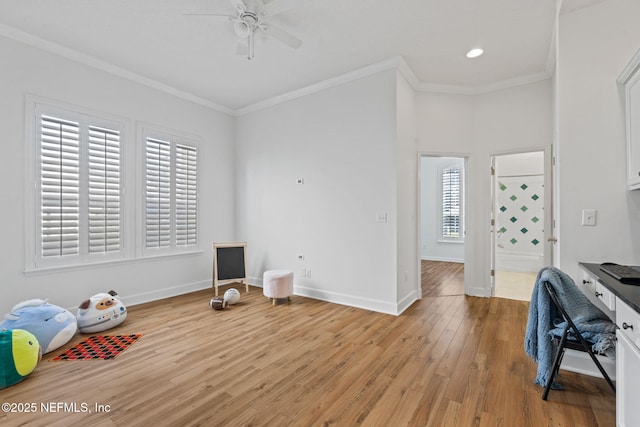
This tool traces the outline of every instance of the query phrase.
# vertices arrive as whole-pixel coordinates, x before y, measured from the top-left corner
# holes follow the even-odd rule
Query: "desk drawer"
[[[599,282],[596,282],[595,287],[595,296],[604,303],[607,308],[612,311],[616,311],[616,296],[607,288]]]
[[[581,282],[578,287],[591,299],[594,297],[600,301],[608,309],[613,312],[616,310],[616,295],[598,281],[598,278],[585,271],[583,271]]]
[[[587,272],[583,270],[582,273],[582,286],[579,286],[584,293],[586,293],[593,294],[597,282],[597,277],[595,277],[591,275]]]
[[[616,323],[619,328],[619,332],[625,335],[636,347],[640,347],[640,315],[634,310],[617,297]]]

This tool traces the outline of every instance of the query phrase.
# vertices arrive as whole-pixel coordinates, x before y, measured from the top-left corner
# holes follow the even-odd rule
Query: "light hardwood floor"
[[[128,320],[108,334],[144,333],[143,337],[113,361],[47,361],[62,351],[46,354],[34,373],[23,382],[0,391],[1,402],[37,404],[37,413],[0,413],[0,425],[85,426],[375,426],[613,426],[615,422],[615,398],[602,379],[562,372],[560,377],[567,390],[551,392],[547,402],[541,401],[541,388],[533,384],[535,366],[523,353],[523,337],[529,303],[498,298],[488,299],[456,295],[426,296],[398,317],[294,296],[290,304],[271,305],[259,288],[251,287],[248,294],[243,291],[240,303],[223,311],[212,311],[207,305],[214,291],[203,291],[129,308]],[[39,405],[49,402],[85,404],[93,411],[96,404],[109,405],[108,413],[42,412]],[[82,340],[85,336],[76,336],[63,350]],[[444,278],[447,269],[440,265]]]

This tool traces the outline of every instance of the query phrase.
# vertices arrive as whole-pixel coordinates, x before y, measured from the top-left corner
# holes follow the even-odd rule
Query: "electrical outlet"
[[[311,274],[311,270],[312,269],[308,268],[306,270],[306,276],[307,278],[311,278],[312,277]]]

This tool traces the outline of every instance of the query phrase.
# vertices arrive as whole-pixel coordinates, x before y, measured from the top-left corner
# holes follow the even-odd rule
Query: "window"
[[[95,261],[122,256],[121,167],[121,156],[120,152],[123,124],[84,114],[44,105],[35,105],[35,158],[36,176],[34,202],[36,208],[34,246],[33,267],[61,266]]]
[[[462,170],[459,166],[443,168],[441,174],[442,205],[441,216],[441,236],[443,240],[458,241],[462,241],[464,236],[463,233],[462,210]]]
[[[198,197],[197,148],[195,142],[181,137],[154,132],[144,131],[144,148],[144,232],[143,245],[145,254],[161,253],[169,251],[178,252],[195,248],[199,245],[198,232]]]
[[[167,256],[200,251],[199,223],[198,138],[182,136],[172,131],[160,131],[143,126],[139,126],[135,145],[131,123],[128,119],[93,112],[27,94],[26,188],[29,193],[25,203],[26,220],[25,271],[33,272],[131,259],[148,256]]]

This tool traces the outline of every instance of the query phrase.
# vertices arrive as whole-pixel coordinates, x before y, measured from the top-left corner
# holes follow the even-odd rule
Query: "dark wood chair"
[[[552,371],[541,398],[546,401],[553,382],[557,374],[566,348],[579,351],[587,352],[615,394],[615,386],[607,373],[593,352],[592,349],[594,343],[584,338],[560,302],[555,291],[549,282],[544,282],[544,286],[554,304],[558,309],[566,322],[566,326],[561,336],[556,336],[553,338],[557,346],[557,350],[554,359]],[[571,331],[571,336],[568,335]]]

